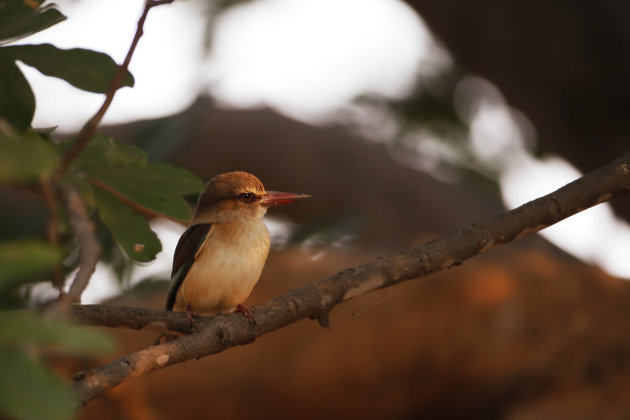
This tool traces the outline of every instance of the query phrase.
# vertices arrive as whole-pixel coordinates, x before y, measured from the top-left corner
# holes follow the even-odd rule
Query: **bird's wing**
[[[203,223],[201,224],[196,224],[190,227],[183,233],[178,242],[174,256],[170,287],[166,303],[166,309],[171,311],[175,303],[178,291],[182,284],[184,279],[195,260],[196,254],[208,235],[212,227],[211,223]]]

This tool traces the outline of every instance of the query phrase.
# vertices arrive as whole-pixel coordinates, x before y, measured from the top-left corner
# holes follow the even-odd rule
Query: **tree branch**
[[[101,246],[94,233],[94,226],[87,213],[83,201],[77,192],[73,188],[64,185],[60,185],[62,193],[68,213],[68,221],[76,240],[79,251],[79,268],[66,296],[71,304],[80,302],[81,296],[87,285],[95,269],[99,259],[101,251]]]
[[[100,244],[94,236],[94,227],[87,214],[83,202],[77,192],[69,186],[65,186],[59,181],[61,177],[83,150],[94,134],[103,117],[109,108],[117,91],[122,85],[132,57],[143,32],[143,27],[150,9],[156,6],[171,3],[175,0],[146,0],[143,12],[137,24],[137,28],[131,44],[123,63],[119,66],[103,103],[97,112],[84,124],[79,133],[77,139],[63,157],[53,180],[63,198],[69,213],[69,222],[79,247],[79,269],[67,294],[61,293],[57,303],[50,308],[67,310],[70,303],[80,302],[81,295],[86,287],[99,259],[101,249]],[[49,218],[48,237],[49,241],[54,244],[58,243],[56,198],[50,184],[43,183],[43,190],[50,214]],[[61,288],[60,270],[56,268],[55,273],[56,283]]]
[[[456,233],[432,241],[402,253],[378,259],[356,267],[347,269],[332,276],[268,301],[253,308],[258,325],[252,327],[241,314],[223,314],[200,318],[195,333],[166,343],[146,348],[113,361],[101,367],[80,375],[74,385],[78,400],[82,406],[103,391],[133,377],[143,375],[176,363],[217,353],[234,346],[250,343],[257,337],[304,318],[318,319],[323,326],[328,326],[328,313],[337,304],[377,289],[388,287],[400,282],[420,277],[461,264],[466,260],[497,246],[506,244],[547,227],[588,208],[611,199],[630,190],[630,152],[613,162],[584,176],[552,193],[503,214],[484,224],[473,224]],[[73,308],[73,313],[76,317],[98,325],[137,325],[131,320],[122,320],[131,308],[98,306]],[[143,318],[142,325],[162,322],[176,315],[169,327],[185,333],[178,325],[184,318],[183,314],[168,315],[160,311],[135,309]],[[87,316],[92,311],[101,311],[99,317]]]
[[[172,3],[175,0],[146,0],[143,12],[137,24],[137,28],[132,42],[122,65],[118,67],[117,71],[103,103],[99,109],[83,126],[80,131],[77,139],[72,146],[63,157],[57,173],[62,174],[68,169],[70,165],[79,155],[93,136],[97,128],[112,102],[117,91],[122,85],[132,57],[139,41],[143,34],[143,27],[150,9],[160,5]]]
[[[153,309],[134,307],[92,304],[94,305],[73,305],[70,310],[70,316],[83,324],[119,328],[128,328],[136,330],[159,332],[165,332],[169,331],[184,334],[192,334],[195,330],[189,326],[184,313]]]
[[[48,242],[54,246],[59,246],[59,217],[58,198],[53,181],[49,176],[40,178],[40,183],[41,189],[48,212],[48,220],[46,228],[46,235]],[[63,273],[61,267],[61,263],[57,263],[53,268],[53,285],[58,289],[60,293],[63,291],[64,282]]]

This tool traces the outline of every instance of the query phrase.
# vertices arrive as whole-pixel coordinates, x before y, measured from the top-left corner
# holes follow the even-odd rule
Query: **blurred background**
[[[180,164],[205,180],[230,169],[255,173],[269,189],[309,193],[313,199],[270,212],[267,222],[275,243],[262,277],[247,304],[252,305],[376,257],[398,252],[537,198],[618,157],[628,149],[630,2],[500,2],[364,0],[188,0],[152,9],[131,67],[137,86],[120,90],[101,131],[149,151],[150,159]],[[279,418],[361,417],[366,418],[627,418],[629,414],[630,336],[627,331],[630,269],[630,200],[627,196],[582,213],[543,232],[477,258],[456,269],[369,295],[333,310],[331,331],[305,320],[241,348],[169,368],[125,384],[89,403],[80,418],[149,419],[272,416]],[[150,265],[133,265],[111,244],[84,296],[84,303],[103,302],[162,308],[175,245],[185,226],[158,218],[151,222],[165,249]],[[129,46],[143,4],[140,0],[57,0],[68,20],[27,40],[65,47],[84,47],[106,52],[121,62]],[[103,100],[24,66],[38,101],[33,127],[57,126],[59,135],[74,133]],[[36,230],[45,225],[45,205],[27,193],[8,191],[1,210]],[[120,356],[149,345],[155,335],[113,330],[120,339]],[[108,361],[67,361],[68,372]],[[55,292],[47,285],[34,289],[33,299],[45,299]],[[6,236],[17,235],[11,226],[2,227]]]

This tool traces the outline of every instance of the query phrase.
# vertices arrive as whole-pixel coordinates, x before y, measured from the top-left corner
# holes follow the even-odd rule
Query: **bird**
[[[241,170],[216,175],[204,187],[200,195],[191,221],[179,240],[174,254],[170,286],[166,302],[166,311],[185,311],[188,324],[192,327],[195,314],[211,314],[229,311],[240,312],[248,318],[250,324],[256,324],[253,314],[244,302],[259,279],[270,249],[270,236],[263,219],[269,207],[283,205],[311,197],[306,194],[268,191],[256,176]]]

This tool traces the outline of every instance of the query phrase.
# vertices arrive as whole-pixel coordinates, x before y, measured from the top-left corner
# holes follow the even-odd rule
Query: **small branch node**
[[[325,312],[327,313],[321,315],[316,318],[320,326],[328,330],[331,330],[330,315],[329,311]]]
[[[227,345],[231,340],[229,331],[222,327],[218,327],[214,334],[217,338],[221,344]]]

